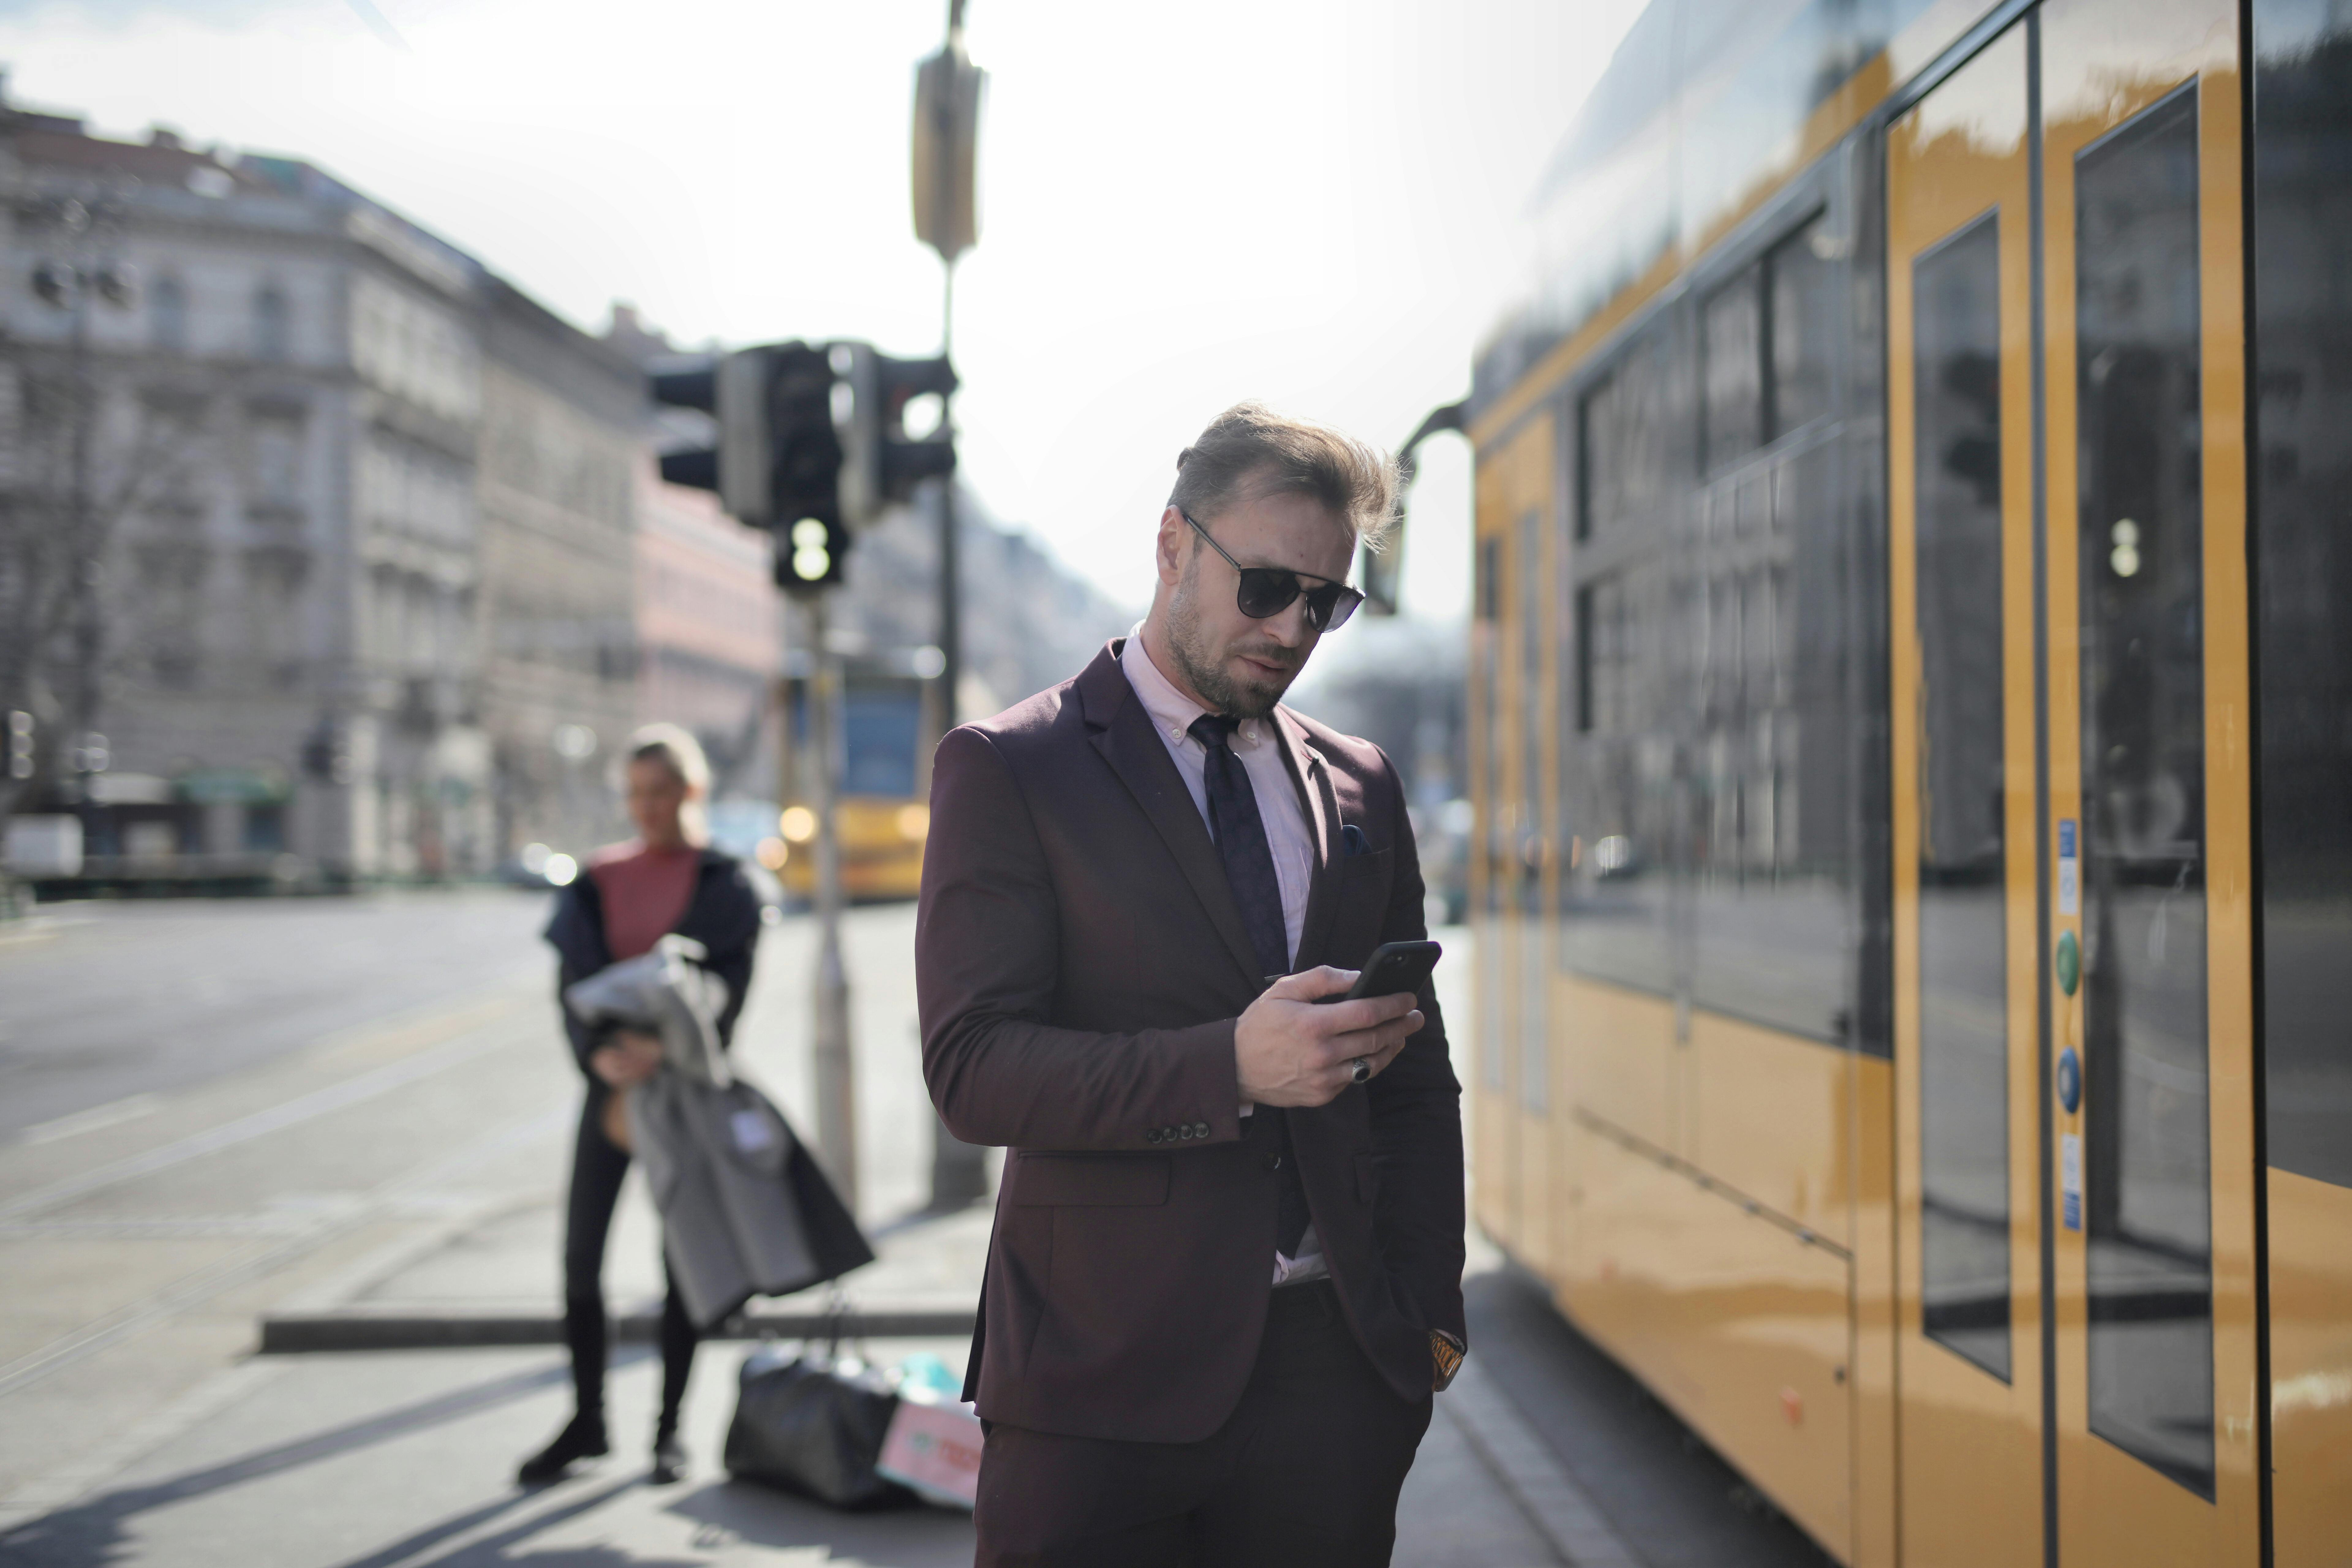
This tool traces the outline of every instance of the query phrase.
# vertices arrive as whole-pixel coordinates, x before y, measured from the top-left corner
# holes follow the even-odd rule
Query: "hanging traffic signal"
[[[845,516],[860,527],[875,522],[888,505],[909,501],[921,480],[951,475],[957,463],[952,427],[947,416],[947,400],[960,384],[949,358],[899,359],[879,353],[866,343],[835,344],[834,360],[849,386],[849,416],[845,425],[845,453],[840,495]],[[910,404],[926,396],[938,398],[939,417],[919,435],[909,434],[908,416]]]
[[[723,508],[740,521],[776,533],[775,576],[780,585],[794,592],[818,589],[841,584],[850,539],[842,509],[843,440],[835,423],[846,394],[835,363],[848,361],[835,351],[794,342],[751,348],[651,375],[650,389],[656,402],[709,413],[718,426],[715,447],[662,454],[659,468],[666,481],[717,491]]]
[[[654,374],[648,380],[656,402],[711,414],[718,427],[715,447],[663,453],[658,462],[665,481],[717,491],[725,510],[743,522],[777,533],[776,576],[781,586],[798,591],[842,583],[853,528],[875,523],[890,505],[907,503],[923,480],[952,475],[957,458],[946,403],[959,384],[948,358],[897,359],[854,341],[822,346],[794,342],[751,348]],[[923,398],[938,399],[939,417],[909,430],[909,405]]]

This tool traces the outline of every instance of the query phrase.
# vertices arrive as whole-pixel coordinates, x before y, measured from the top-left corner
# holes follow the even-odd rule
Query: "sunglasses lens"
[[[1336,584],[1308,596],[1308,617],[1318,632],[1333,630],[1345,624],[1361,601],[1362,594],[1350,587]]]
[[[1253,618],[1265,619],[1278,614],[1297,598],[1301,590],[1297,578],[1292,573],[1266,568],[1246,568],[1240,573],[1236,605],[1243,614]]]

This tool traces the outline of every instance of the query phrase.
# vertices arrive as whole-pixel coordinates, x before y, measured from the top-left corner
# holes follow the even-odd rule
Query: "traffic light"
[[[921,480],[950,475],[957,464],[952,434],[945,416],[946,400],[959,384],[948,359],[898,360],[857,342],[820,346],[796,342],[752,348],[652,374],[649,386],[656,402],[709,413],[719,427],[715,447],[665,453],[658,461],[666,481],[714,490],[730,515],[777,535],[776,576],[781,586],[800,592],[840,584],[854,527],[873,524],[890,504],[908,501]],[[908,433],[908,405],[927,395],[940,399],[941,417],[921,436]]]
[[[889,504],[908,502],[921,480],[951,475],[957,463],[952,430],[945,416],[947,399],[960,384],[949,358],[899,359],[879,353],[869,345],[853,342],[835,345],[834,363],[844,372],[850,393],[840,494],[845,516],[860,527],[874,522]],[[940,398],[941,416],[935,427],[918,437],[908,433],[906,418],[908,404],[925,395]]]
[[[837,585],[845,580],[845,561],[850,543],[850,531],[837,521],[829,521],[814,516],[803,516],[779,533],[773,571],[778,585],[789,591],[807,591]]]
[[[11,710],[7,716],[7,778],[20,781],[31,778],[35,772],[35,717],[31,712],[20,710]]]

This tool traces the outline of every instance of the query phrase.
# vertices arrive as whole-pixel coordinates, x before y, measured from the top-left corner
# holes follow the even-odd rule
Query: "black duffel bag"
[[[919,1500],[909,1489],[877,1476],[875,1467],[898,1399],[877,1373],[860,1360],[837,1357],[837,1347],[811,1344],[757,1350],[744,1361],[739,1373],[739,1401],[724,1447],[724,1464],[731,1476],[767,1484],[848,1510],[911,1506]]]

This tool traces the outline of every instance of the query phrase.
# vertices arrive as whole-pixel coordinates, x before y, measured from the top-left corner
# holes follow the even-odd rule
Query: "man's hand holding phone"
[[[1361,972],[1325,966],[1279,978],[1239,1017],[1235,1037],[1237,1073],[1244,1100],[1278,1107],[1314,1107],[1328,1103],[1352,1083],[1363,1082],[1385,1068],[1425,1021],[1411,987],[1376,995],[1350,995],[1367,972],[1393,984],[1394,966],[1381,962],[1390,950],[1383,948]]]

